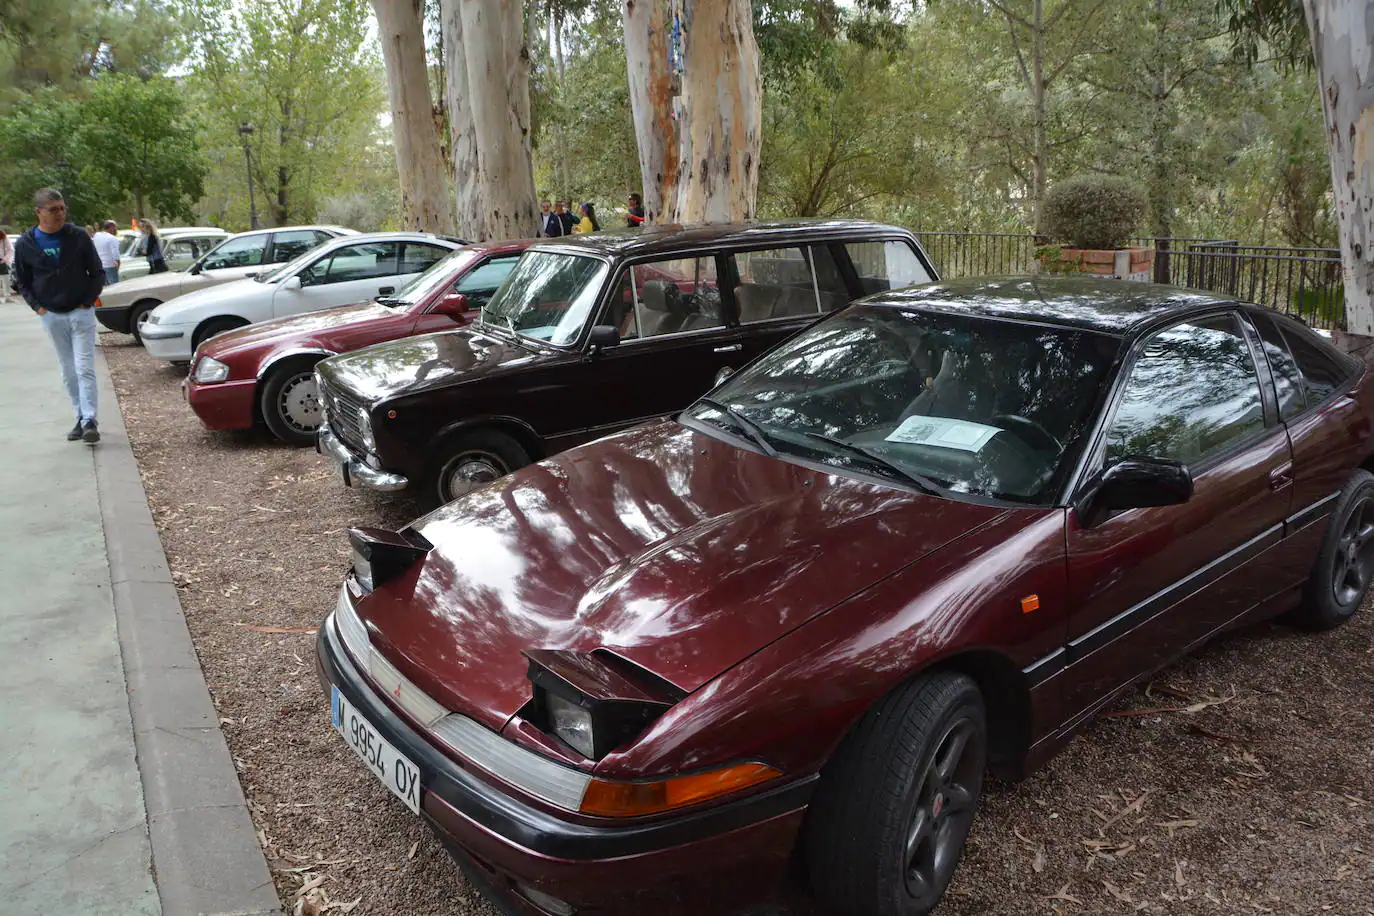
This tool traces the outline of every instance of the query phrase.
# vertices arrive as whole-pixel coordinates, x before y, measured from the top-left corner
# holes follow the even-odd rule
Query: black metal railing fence
[[[1173,238],[1133,238],[1131,245],[1155,248],[1154,282],[1202,290],[1260,304],[1300,318],[1315,327],[1343,328],[1345,323],[1343,286],[1339,250],[1245,245],[1234,239]],[[1032,234],[915,231],[942,276],[949,279],[987,275],[1029,275],[1041,269],[1036,252],[1042,245]]]

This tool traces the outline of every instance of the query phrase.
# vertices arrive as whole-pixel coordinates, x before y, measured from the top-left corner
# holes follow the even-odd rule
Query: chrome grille
[[[352,449],[365,454],[359,417],[359,411],[363,409],[362,401],[350,393],[335,385],[326,382],[321,378],[319,384],[329,426],[336,436]]]

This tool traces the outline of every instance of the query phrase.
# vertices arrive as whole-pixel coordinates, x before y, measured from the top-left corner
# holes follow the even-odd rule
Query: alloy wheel
[[[904,856],[904,875],[907,892],[923,906],[933,906],[950,878],[959,859],[974,813],[976,793],[982,776],[981,763],[984,758],[982,732],[970,718],[959,718],[949,725],[937,744],[921,782],[915,809],[908,828]]]
[[[289,379],[281,388],[277,405],[278,412],[283,421],[293,429],[302,433],[314,433],[319,427],[323,418],[323,407],[319,397],[318,388],[312,372],[299,374]]]
[[[1374,499],[1365,497],[1352,506],[1340,536],[1335,553],[1332,580],[1333,595],[1339,605],[1347,607],[1362,600],[1371,582],[1371,577],[1374,573]]]

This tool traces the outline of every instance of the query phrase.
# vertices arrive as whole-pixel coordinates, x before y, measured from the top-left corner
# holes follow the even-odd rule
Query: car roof
[[[453,248],[460,247],[462,242],[455,239],[429,233],[414,231],[392,231],[392,232],[358,233],[340,236],[324,241],[321,245],[333,247],[346,244],[393,241],[410,241],[436,243]]]
[[[538,247],[542,250],[572,250],[611,256],[630,256],[670,252],[681,249],[722,245],[758,245],[794,243],[801,240],[818,240],[835,236],[857,234],[875,235],[890,234],[910,235],[909,231],[898,227],[864,220],[842,219],[794,219],[785,220],[689,225],[656,225],[633,229],[612,230],[543,240]]]
[[[483,253],[503,253],[523,250],[544,240],[542,238],[522,239],[471,243],[462,246],[462,250]]]
[[[360,234],[355,230],[344,227],[329,225],[292,225],[288,226],[267,227],[258,229],[248,230],[233,234],[231,238],[237,238],[283,232],[309,230],[325,230],[348,236],[356,236]]]
[[[1097,277],[982,277],[942,281],[870,296],[860,301],[864,304],[906,306],[1037,322],[1124,336],[1153,324],[1215,306],[1234,304],[1235,300],[1202,291],[1149,283],[1099,278]]]
[[[230,233],[226,230],[216,227],[169,227],[158,230],[159,234],[164,236],[182,234],[221,234],[228,236]]]

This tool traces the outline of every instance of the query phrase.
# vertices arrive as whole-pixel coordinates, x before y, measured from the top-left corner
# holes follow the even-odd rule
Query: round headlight
[[[212,383],[221,382],[227,379],[229,375],[229,366],[211,357],[203,357],[197,362],[193,376],[195,381],[199,383]]]
[[[375,448],[376,443],[370,421],[369,413],[365,407],[359,407],[357,412],[359,420],[359,427],[363,445],[369,449]]]

